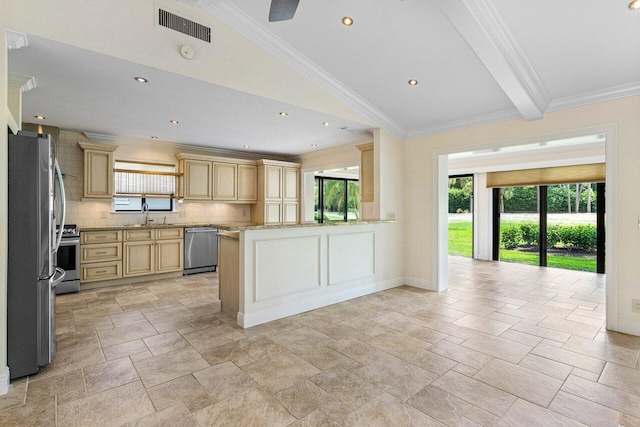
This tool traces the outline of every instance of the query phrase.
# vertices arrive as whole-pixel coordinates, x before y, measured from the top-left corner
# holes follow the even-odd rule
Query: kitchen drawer
[[[122,240],[122,230],[109,230],[107,231],[101,231],[81,232],[81,244],[88,244],[105,243],[118,242]]]
[[[183,239],[183,228],[160,228],[156,230],[156,239],[160,240],[169,239]]]
[[[110,262],[97,263],[81,265],[81,275],[80,279],[81,283],[93,282],[97,281],[117,279],[122,277],[122,261],[112,261]]]
[[[122,243],[117,243],[111,243],[87,245],[81,245],[81,264],[89,263],[122,260]]]
[[[143,229],[124,230],[124,241],[127,242],[132,241],[136,241],[155,240],[156,233],[156,229],[150,229],[147,228]]]

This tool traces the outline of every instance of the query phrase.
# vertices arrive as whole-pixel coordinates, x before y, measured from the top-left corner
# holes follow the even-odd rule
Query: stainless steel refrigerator
[[[40,367],[52,362],[55,352],[55,286],[64,278],[64,271],[55,266],[55,255],[60,237],[56,231],[56,199],[60,198],[60,223],[64,226],[64,188],[61,175],[54,156],[54,144],[49,135],[40,135],[34,132],[20,132],[9,137],[9,205],[8,238],[7,339],[8,362],[11,379],[37,373]],[[56,191],[55,179],[59,182],[59,191]]]

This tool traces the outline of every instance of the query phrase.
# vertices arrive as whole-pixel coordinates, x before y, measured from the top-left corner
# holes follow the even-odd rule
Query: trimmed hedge
[[[547,230],[547,243],[548,247],[556,247],[561,244],[565,247],[588,251],[595,251],[597,243],[596,239],[596,225],[550,225]],[[505,227],[501,233],[501,243],[505,249],[513,249],[521,245],[537,245],[539,237],[539,225],[534,223],[524,223]]]
[[[462,213],[469,212],[470,204],[470,195],[465,193],[462,189],[456,188],[449,188],[448,192],[449,200],[449,213]]]

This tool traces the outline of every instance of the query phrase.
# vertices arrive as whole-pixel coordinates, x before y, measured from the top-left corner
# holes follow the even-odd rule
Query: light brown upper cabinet
[[[357,147],[361,152],[360,179],[360,194],[361,202],[367,203],[368,202],[374,202],[374,143],[367,143],[369,144],[358,145]]]
[[[199,201],[212,200],[213,191],[212,186],[213,167],[212,162],[198,159],[182,158],[179,157],[178,172],[183,174],[179,179],[179,195],[186,200],[194,200]]]
[[[237,170],[238,181],[237,190],[238,201],[257,202],[257,166],[251,165],[239,164]]]
[[[248,160],[187,154],[176,154],[179,161],[178,170],[183,174],[179,182],[179,196],[188,201],[218,201],[232,203],[255,203],[257,199],[257,169],[254,161]]]
[[[300,173],[299,168],[284,167],[282,168],[283,182],[283,200],[288,201],[298,201],[299,197],[299,179]]]
[[[119,147],[108,145],[85,142],[78,142],[78,146],[84,151],[84,166],[83,197],[88,198],[109,199],[113,197],[114,191],[114,163],[113,152]]]
[[[230,163],[221,163],[213,162],[213,186],[214,190],[213,195],[214,200],[228,201],[237,200],[237,179],[238,165]]]
[[[251,214],[252,223],[260,224],[295,224],[299,222],[299,190],[300,164],[288,162],[265,160],[258,160],[257,164],[258,182],[258,203],[252,207]]]

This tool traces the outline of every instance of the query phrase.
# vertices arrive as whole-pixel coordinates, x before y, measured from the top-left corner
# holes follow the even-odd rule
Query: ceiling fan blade
[[[299,1],[300,0],[272,0],[269,16],[269,22],[275,22],[288,20],[292,19],[296,11]]]

